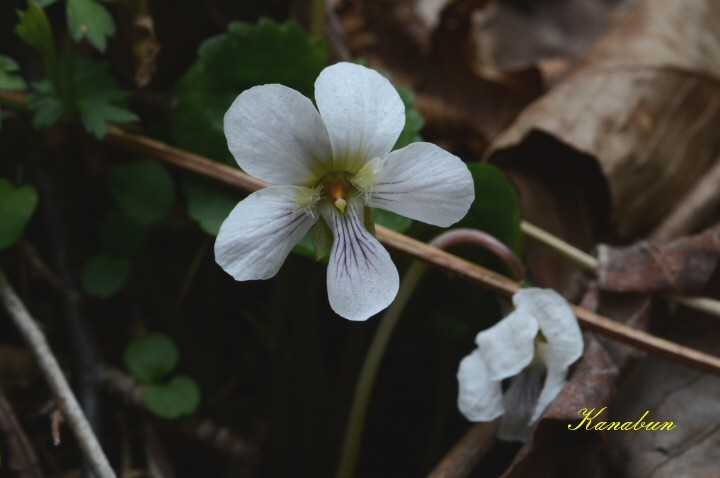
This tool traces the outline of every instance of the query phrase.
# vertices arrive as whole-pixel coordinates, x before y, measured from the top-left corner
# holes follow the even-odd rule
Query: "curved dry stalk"
[[[58,403],[79,443],[80,447],[94,474],[99,478],[115,478],[115,474],[108,461],[98,441],[85,417],[68,383],[41,330],[31,316],[22,302],[8,282],[4,272],[0,268],[0,298],[5,308],[28,345],[45,377]]]
[[[254,192],[269,185],[246,174],[239,170],[137,134],[129,133],[115,126],[111,126],[106,137],[106,141],[123,149],[159,159],[226,184]],[[506,296],[511,296],[520,288],[519,284],[501,275],[429,245],[381,226],[376,227],[377,238],[386,246],[426,262],[431,266],[453,273],[484,288],[489,289]],[[720,358],[715,357],[633,328],[582,308],[575,306],[573,308],[582,326],[632,346],[720,375]]]

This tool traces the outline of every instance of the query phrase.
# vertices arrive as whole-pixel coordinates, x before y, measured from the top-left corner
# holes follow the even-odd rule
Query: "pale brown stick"
[[[541,229],[526,221],[522,221],[521,226],[523,233],[557,252],[589,272],[596,274],[599,266],[599,262],[597,258],[580,250],[563,240]],[[694,297],[668,294],[661,296],[666,299],[697,311],[705,313],[716,318],[720,318],[720,301],[706,297]]]
[[[678,203],[671,212],[650,236],[652,240],[667,241],[694,232],[720,205],[720,157],[718,157],[714,165]]]
[[[22,302],[6,279],[4,272],[0,268],[0,300],[31,350],[71,428],[77,439],[81,449],[93,472],[99,478],[115,478],[115,474],[108,461],[98,441],[86,419],[69,385],[41,330],[31,316]]]
[[[110,126],[106,141],[128,150],[159,159],[217,180],[226,184],[254,192],[269,185],[238,170],[143,136],[126,132],[116,126]],[[469,281],[506,296],[512,296],[519,288],[519,284],[501,275],[439,249],[383,227],[376,225],[376,233],[379,241],[391,248],[426,262],[431,266],[456,274]],[[573,307],[579,321],[585,327],[635,347],[720,375],[720,359],[715,357],[630,327],[579,307]]]
[[[495,441],[496,432],[499,427],[499,420],[496,421],[476,424],[469,429],[466,433],[453,447],[444,457],[434,470],[428,474],[428,478],[464,478],[470,475]]]

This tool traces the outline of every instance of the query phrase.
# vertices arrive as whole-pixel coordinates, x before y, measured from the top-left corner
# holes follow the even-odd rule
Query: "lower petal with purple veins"
[[[364,225],[364,202],[358,197],[348,200],[345,210],[341,212],[328,201],[319,206],[321,214],[333,233],[334,240],[327,272],[328,294],[330,305],[337,314],[350,320],[364,320],[384,309],[395,299],[399,286],[399,278],[397,270],[386,250],[367,230]]]

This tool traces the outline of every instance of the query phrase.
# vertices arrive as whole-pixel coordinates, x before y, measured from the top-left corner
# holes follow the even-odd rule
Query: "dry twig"
[[[38,363],[56,399],[78,441],[80,447],[92,470],[98,478],[112,478],[116,476],[101,448],[99,443],[69,386],[67,381],[42,332],[33,319],[22,302],[6,279],[4,272],[0,268],[0,299],[11,318],[19,330]]]
[[[470,428],[466,433],[453,447],[436,467],[428,476],[428,478],[464,478],[470,475],[481,460],[489,450],[495,439],[496,432],[499,427],[499,420],[492,422],[479,423]]]
[[[264,182],[250,176],[239,170],[137,134],[130,133],[111,125],[105,140],[124,149],[155,158],[217,180],[223,183],[250,191],[256,191],[269,185]],[[428,263],[430,266],[454,273],[467,280],[506,296],[511,296],[520,288],[519,284],[501,275],[429,245],[383,227],[376,226],[377,239],[387,246]],[[580,322],[584,327],[636,347],[720,375],[720,358],[715,357],[633,328],[574,305],[574,310]]]

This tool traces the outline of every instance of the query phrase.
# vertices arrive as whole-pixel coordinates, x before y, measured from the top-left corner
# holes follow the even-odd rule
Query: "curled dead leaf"
[[[671,242],[642,241],[627,247],[615,247],[604,245],[598,246],[598,282],[601,289],[619,292],[663,293],[689,294],[698,293],[705,288],[716,269],[720,255],[720,223],[695,236],[684,237]]]
[[[669,0],[641,0],[622,12],[615,27],[594,47],[574,73],[549,93],[525,109],[515,122],[494,141],[487,155],[491,160],[509,163],[540,161],[539,150],[536,154],[526,146],[534,132],[542,132],[548,137],[539,147],[548,148],[551,143],[563,144],[576,153],[555,159],[564,163],[576,161],[578,156],[588,156],[596,160],[607,184],[619,233],[627,238],[646,230],[663,218],[672,207],[710,168],[717,153],[720,128],[720,29],[716,28],[716,20],[720,15],[720,3],[708,0],[691,0],[684,2]],[[556,172],[544,164],[543,177],[551,176]]]

